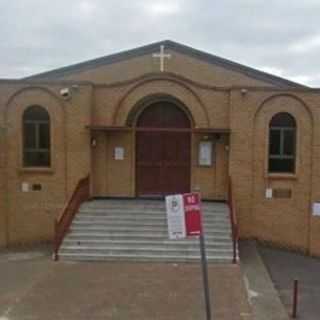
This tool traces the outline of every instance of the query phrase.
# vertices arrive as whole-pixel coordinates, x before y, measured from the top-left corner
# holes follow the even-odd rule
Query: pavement
[[[310,257],[288,251],[259,246],[258,249],[277,289],[279,291],[280,297],[288,313],[291,313],[292,307],[292,296],[293,280],[298,278],[299,282],[298,319],[305,320],[320,320],[320,259]]]
[[[275,287],[264,263],[259,253],[257,245],[254,241],[242,241],[240,244],[240,255],[241,267],[248,292],[249,302],[252,308],[253,316],[255,320],[289,320],[289,316],[287,311],[281,301],[278,293]]]
[[[0,253],[0,273],[1,277],[0,296],[0,320],[103,320],[124,320],[128,319],[133,320],[180,320],[206,319],[205,314],[201,268],[200,264],[195,263],[183,264],[137,263],[114,262],[88,263],[52,262],[50,255],[50,251],[44,248],[23,251],[8,251]],[[239,265],[216,265],[210,264],[208,268],[212,311],[214,320],[253,320],[245,286]]]

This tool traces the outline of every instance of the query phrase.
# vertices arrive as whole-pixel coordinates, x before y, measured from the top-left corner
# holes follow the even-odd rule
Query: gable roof
[[[151,54],[158,50],[159,50],[160,45],[164,45],[168,49],[193,57],[211,64],[219,66],[229,70],[244,74],[249,77],[275,85],[280,87],[307,88],[307,86],[261,71],[208,53],[170,40],[166,40],[114,54],[64,67],[41,73],[24,78],[23,80],[41,80],[43,79],[48,80],[52,79],[53,80],[75,73],[102,66],[119,62],[144,55]]]

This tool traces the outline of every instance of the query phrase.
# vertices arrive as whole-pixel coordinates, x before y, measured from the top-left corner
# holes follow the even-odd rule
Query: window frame
[[[22,169],[35,169],[46,170],[52,168],[51,149],[52,145],[51,130],[51,120],[50,115],[47,109],[41,106],[37,105],[32,105],[24,109],[22,116],[22,160]],[[44,165],[38,163],[28,164],[26,159],[26,155],[31,153],[41,154],[45,154],[48,159],[48,163]],[[31,119],[26,118],[26,112],[32,108],[36,108],[35,107],[40,109],[46,112],[47,116],[47,120]],[[40,129],[41,125],[48,125],[48,148],[41,148],[40,145],[41,138],[40,137]],[[35,144],[34,142],[35,147],[26,147],[26,125],[32,125],[32,129],[35,135]]]
[[[296,174],[297,168],[296,169],[297,161],[297,124],[296,120],[290,113],[286,112],[280,112],[273,115],[269,121],[268,132],[269,141],[268,146],[268,163],[267,167],[268,169],[267,173],[272,175],[277,174],[285,174],[292,175]],[[293,170],[279,171],[275,171],[270,169],[270,160],[293,160]],[[275,117],[280,114],[287,114],[292,118],[294,126],[272,126],[272,122]],[[271,131],[275,132],[279,132],[280,143],[279,148],[279,153],[275,154],[272,154],[270,149],[271,145]],[[292,154],[287,154],[284,152],[285,140],[285,132],[293,132],[293,150]]]

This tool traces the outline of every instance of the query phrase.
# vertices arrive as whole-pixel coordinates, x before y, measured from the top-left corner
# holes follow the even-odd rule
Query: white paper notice
[[[166,196],[166,205],[167,217],[168,231],[169,239],[182,239],[186,237],[186,233],[185,218],[183,198],[182,195],[174,195],[170,196]]]
[[[124,160],[124,148],[122,147],[115,147],[114,152],[114,159],[117,160]]]
[[[313,216],[320,216],[320,202],[315,202],[313,205]]]
[[[273,190],[271,188],[267,188],[266,191],[266,195],[265,195],[267,199],[271,199],[273,196]]]
[[[199,165],[204,166],[211,166],[212,164],[212,142],[210,141],[201,141],[199,147]]]
[[[29,192],[29,183],[25,182],[23,182],[21,186],[22,193],[23,192]]]

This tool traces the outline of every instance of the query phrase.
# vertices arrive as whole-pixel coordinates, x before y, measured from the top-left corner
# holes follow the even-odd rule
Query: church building
[[[200,192],[202,199],[223,202],[228,200],[229,183],[231,182],[240,238],[256,239],[317,256],[320,252],[320,125],[320,91],[198,50],[172,41],[167,40],[17,80],[0,79],[0,247],[54,240],[55,220],[61,213],[80,181],[89,176],[89,197],[99,199],[162,198],[166,195],[195,191]]]

